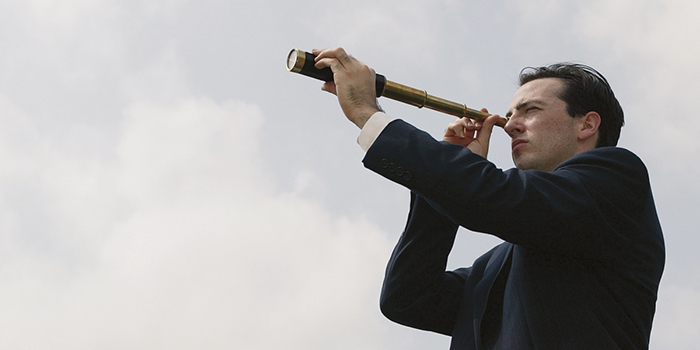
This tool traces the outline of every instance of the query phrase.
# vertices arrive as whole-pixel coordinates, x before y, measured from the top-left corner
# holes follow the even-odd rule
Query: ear
[[[592,111],[578,118],[580,122],[577,131],[577,136],[580,141],[585,141],[590,140],[596,142],[599,128],[601,123],[601,116],[596,112]]]

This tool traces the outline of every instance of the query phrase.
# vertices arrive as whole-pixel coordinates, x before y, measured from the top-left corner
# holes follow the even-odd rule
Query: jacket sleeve
[[[395,322],[415,328],[451,335],[467,280],[474,279],[472,268],[466,268],[446,272],[447,259],[453,245],[458,225],[437,211],[424,199],[412,192],[411,197],[411,207],[406,227],[393,252],[387,267],[380,302],[381,311],[388,318]]]
[[[414,191],[454,222],[471,230],[495,235],[509,242],[531,247],[588,257],[612,256],[617,251],[632,244],[629,232],[617,229],[639,219],[634,217],[649,194],[648,174],[642,162],[630,152],[619,148],[602,148],[582,153],[568,160],[551,172],[511,170],[503,171],[487,160],[464,147],[436,140],[426,133],[400,120],[395,120],[388,125],[369,149],[363,161],[366,167]]]

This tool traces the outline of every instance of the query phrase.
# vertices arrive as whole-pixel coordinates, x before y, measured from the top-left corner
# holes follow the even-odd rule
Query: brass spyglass
[[[482,121],[487,118],[490,114],[474,109],[468,107],[464,104],[458,103],[428,94],[425,90],[421,90],[391,81],[387,79],[381,74],[376,74],[376,85],[377,97],[384,97],[421,108],[425,107],[436,111],[459,117],[466,117],[478,121]],[[324,81],[333,81],[333,74],[330,68],[317,69],[314,65],[315,55],[298,49],[292,49],[287,58],[287,68],[290,72],[294,72]],[[503,128],[509,119],[501,117],[495,124]]]

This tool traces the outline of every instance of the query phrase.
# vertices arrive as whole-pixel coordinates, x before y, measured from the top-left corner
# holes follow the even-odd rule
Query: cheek
[[[550,154],[556,153],[562,149],[567,147],[567,143],[570,139],[570,130],[560,123],[549,121],[541,121],[539,122],[534,122],[530,125],[528,130],[529,134],[528,138],[529,144],[529,151],[533,152],[545,157]]]
[[[573,134],[573,118],[565,119],[562,120],[558,119],[548,119],[546,120],[541,120],[535,125],[532,126],[537,132],[539,138],[552,140],[555,139],[570,139]]]

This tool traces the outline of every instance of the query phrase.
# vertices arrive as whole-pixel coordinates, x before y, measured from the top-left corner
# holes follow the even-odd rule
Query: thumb
[[[324,91],[337,95],[335,82],[334,84],[334,81],[324,82],[321,88],[322,91]]]

